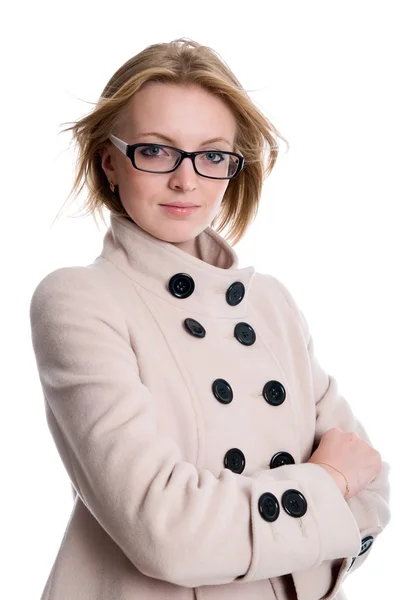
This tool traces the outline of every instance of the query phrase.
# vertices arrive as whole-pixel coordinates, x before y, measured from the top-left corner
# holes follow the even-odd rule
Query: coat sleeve
[[[141,379],[136,355],[124,316],[118,307],[112,291],[106,287],[97,270],[90,267],[65,267],[48,274],[35,288],[29,305],[32,342],[44,398],[48,425],[63,464],[80,499],[135,567],[148,576],[188,587],[260,580],[318,567],[325,561],[354,556],[360,549],[359,521],[364,528],[374,521],[380,529],[387,517],[387,506],[381,485],[377,491],[374,486],[348,504],[330,475],[320,465],[306,464],[287,465],[246,476],[224,467],[218,476],[183,459],[178,445],[174,440],[158,431],[154,398]],[[266,517],[265,493],[273,494],[280,505],[283,494],[290,489],[300,491],[307,501],[308,509],[301,519],[291,516],[281,507],[279,517],[271,523]],[[318,404],[327,407],[319,423],[319,432],[332,421],[334,396]],[[317,392],[322,384],[318,370]],[[342,523],[342,534],[338,536],[338,523]]]
[[[354,496],[345,501],[357,524],[360,532],[361,544],[359,551],[352,557],[323,561],[314,571],[306,570],[292,574],[298,594],[298,600],[309,600],[313,597],[329,600],[335,597],[340,587],[349,574],[359,568],[368,558],[378,536],[391,520],[390,504],[390,487],[389,480],[390,464],[382,459],[382,469],[374,479]],[[273,278],[292,309],[302,329],[308,348],[316,408],[316,423],[313,452],[317,447],[324,433],[334,427],[338,427],[346,432],[356,432],[359,437],[375,447],[362,423],[356,417],[349,404],[341,393],[336,379],[324,371],[315,354],[314,341],[310,333],[307,319],[284,284],[275,278]],[[313,580],[320,589],[314,593],[310,592]]]

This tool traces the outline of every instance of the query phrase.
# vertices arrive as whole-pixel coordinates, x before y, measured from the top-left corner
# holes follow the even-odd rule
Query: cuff
[[[275,577],[317,567],[325,560],[356,556],[360,550],[361,542],[359,527],[341,492],[327,471],[315,463],[303,463],[294,465],[286,465],[276,468],[273,473],[270,469],[259,470],[249,477],[253,479],[251,516],[252,522],[252,559],[247,572],[236,581],[245,582]]]

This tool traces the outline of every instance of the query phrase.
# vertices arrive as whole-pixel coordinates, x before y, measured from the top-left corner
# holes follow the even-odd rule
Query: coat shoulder
[[[288,287],[284,284],[282,280],[275,276],[269,273],[256,272],[254,280],[256,286],[262,288],[265,292],[270,294],[274,294],[274,298],[278,300],[284,300],[284,303],[289,305],[293,310],[295,302],[293,297]]]
[[[268,297],[269,303],[275,303],[279,308],[283,307],[283,310],[297,311],[298,307],[294,299],[287,286],[279,279],[271,274],[267,273],[256,272],[255,275],[253,284],[254,286],[254,290],[258,297],[261,297],[263,302]]]
[[[257,272],[254,279],[255,289],[255,293],[258,303],[262,304],[264,309],[267,307],[277,315],[280,315],[287,319],[295,321],[302,331],[303,337],[307,343],[310,337],[309,326],[306,318],[293,294],[287,285],[279,278],[269,273],[263,273]]]
[[[84,266],[73,266],[61,267],[54,270],[45,275],[36,285],[31,295],[30,304],[30,312],[35,307],[43,307],[48,306],[62,298],[76,299],[78,301],[85,297],[85,292],[91,293],[94,298],[105,298],[107,294],[107,285],[104,284],[104,277],[100,270],[90,265]]]

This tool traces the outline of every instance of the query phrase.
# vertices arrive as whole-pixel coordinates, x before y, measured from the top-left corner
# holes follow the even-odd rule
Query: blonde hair
[[[72,138],[78,144],[78,155],[74,182],[66,203],[72,194],[78,195],[86,183],[88,194],[84,207],[84,216],[91,214],[95,220],[98,212],[105,224],[102,208],[107,207],[111,213],[128,216],[116,190],[111,192],[108,180],[101,166],[100,148],[111,143],[108,139],[135,93],[147,82],[155,82],[182,85],[196,85],[222,99],[235,115],[236,123],[236,134],[234,142],[234,151],[244,155],[245,166],[238,176],[229,182],[218,212],[210,225],[219,233],[228,226],[226,239],[234,245],[238,243],[257,214],[264,180],[271,172],[278,156],[278,137],[289,146],[287,141],[256,106],[232,72],[215,51],[188,38],[179,38],[170,42],[150,45],[122,65],[109,80],[93,110],[77,121],[64,123],[73,125],[61,131],[72,131]]]

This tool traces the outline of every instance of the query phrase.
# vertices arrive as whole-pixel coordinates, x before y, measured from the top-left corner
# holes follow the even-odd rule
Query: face
[[[184,159],[178,168],[170,173],[147,173],[134,168],[130,159],[110,142],[101,152],[103,169],[109,181],[119,186],[119,194],[125,210],[137,225],[158,239],[169,242],[196,256],[195,237],[209,225],[218,212],[221,202],[230,180],[216,180],[203,177],[197,174],[190,159]],[[222,100],[197,86],[182,86],[150,82],[146,84],[135,94],[119,125],[113,133],[128,144],[139,143],[157,143],[170,145],[187,151],[209,150],[234,151],[236,124],[234,115]],[[188,215],[175,215],[161,205],[180,201],[193,203],[198,207]],[[157,132],[170,137],[170,142],[156,135],[148,136],[140,135],[149,132]],[[218,141],[205,145],[204,141],[217,137],[225,138],[228,142]]]

